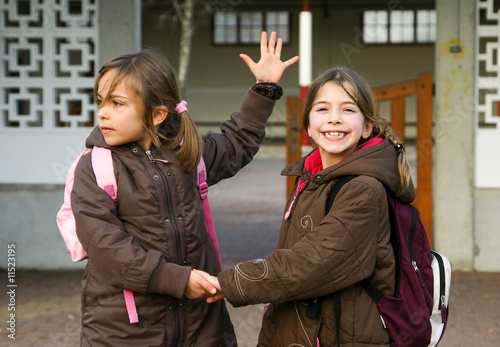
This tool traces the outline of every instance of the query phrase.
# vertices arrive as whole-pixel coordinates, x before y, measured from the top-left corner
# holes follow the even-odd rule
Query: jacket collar
[[[394,145],[387,139],[384,140],[375,138],[370,141],[355,152],[340,162],[325,169],[320,165],[319,150],[314,150],[306,156],[286,166],[281,175],[292,176],[298,176],[303,187],[313,177],[314,184],[321,184],[336,179],[341,176],[352,175],[364,175],[374,177],[385,185],[390,191],[395,192],[398,188],[400,184],[400,178],[398,168],[397,151]],[[411,183],[409,188],[398,198],[402,201],[409,202],[414,200],[415,194],[413,183]]]
[[[303,168],[305,168],[306,172],[313,175],[324,169],[322,163],[319,149],[315,149],[304,157],[295,162],[290,164],[285,167],[281,174],[285,176],[300,176],[303,172]],[[379,144],[383,142],[382,138],[377,137],[370,140],[357,150],[357,153],[363,149],[371,147]]]

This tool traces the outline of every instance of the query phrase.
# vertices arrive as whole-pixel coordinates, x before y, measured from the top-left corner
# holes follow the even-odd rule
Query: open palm
[[[284,62],[281,60],[282,38],[276,38],[276,33],[272,32],[270,36],[269,43],[267,41],[267,32],[263,31],[261,35],[261,41],[260,46],[261,56],[260,60],[256,63],[246,54],[240,54],[240,56],[248,66],[256,78],[258,83],[267,82],[271,82],[278,83],[285,69],[295,63],[299,59],[298,55]]]

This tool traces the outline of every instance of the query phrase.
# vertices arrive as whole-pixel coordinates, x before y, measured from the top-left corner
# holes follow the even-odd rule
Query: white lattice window
[[[497,146],[500,135],[500,113],[499,109],[500,97],[500,8],[497,0],[476,0],[477,7],[476,14],[476,62],[475,105],[476,117],[478,124],[475,139],[475,172],[476,188],[500,188],[500,166],[497,157]]]
[[[499,129],[500,119],[500,109],[499,105],[500,101],[500,11],[497,5],[496,9],[493,0],[486,1],[482,0],[478,0],[477,23],[477,43],[476,66],[477,72],[476,95],[476,105],[478,114],[479,128],[494,128]]]
[[[96,116],[92,98],[92,91],[97,61],[97,0],[1,0],[0,8],[0,130],[61,130],[69,128],[86,128],[94,125]]]

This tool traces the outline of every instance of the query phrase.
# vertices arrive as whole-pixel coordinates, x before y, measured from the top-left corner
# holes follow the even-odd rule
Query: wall
[[[474,228],[475,232],[474,237],[474,249],[473,247],[474,260],[472,268],[477,271],[500,271],[500,253],[497,246],[500,245],[500,218],[499,214],[500,208],[500,190],[491,188],[489,189],[480,188],[475,190],[475,196],[476,200]]]
[[[8,245],[15,244],[16,250],[16,269],[67,269],[82,268],[86,263],[72,263],[71,259],[65,250],[65,245],[55,223],[55,216],[62,203],[62,185],[27,185],[13,184],[11,185],[0,185],[0,218],[2,222],[0,226],[0,254],[6,254]],[[7,268],[7,257],[1,257],[0,264],[1,269]]]

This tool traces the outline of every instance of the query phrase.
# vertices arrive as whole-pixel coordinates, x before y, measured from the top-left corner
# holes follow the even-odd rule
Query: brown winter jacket
[[[89,257],[82,283],[82,346],[120,346],[214,346],[235,345],[235,339],[224,303],[207,304],[205,299],[191,300],[184,299],[183,294],[192,268],[200,269],[215,275],[220,271],[214,248],[208,236],[197,186],[196,169],[188,173],[179,167],[174,153],[170,150],[161,155],[155,147],[151,150],[153,158],[163,160],[151,163],[144,149],[135,143],[113,147],[107,145],[97,127],[87,139],[87,147],[98,146],[110,148],[113,153],[113,161],[117,183],[117,205],[96,183],[89,155],[84,156],[77,166],[72,197],[72,208],[75,214],[77,234]],[[207,168],[208,184],[212,185],[223,179],[231,177],[252,160],[265,134],[265,125],[276,102],[249,89],[239,111],[233,113],[230,119],[221,125],[222,134],[214,134],[204,142],[203,157]],[[134,292],[140,323],[130,325],[124,300],[123,288]]]
[[[276,250],[263,259],[243,262],[218,274],[222,290],[229,302],[235,306],[262,303],[272,303],[266,308],[258,346],[286,347],[291,346],[316,346],[318,337],[321,346],[337,346],[332,293],[341,291],[341,346],[389,346],[389,337],[382,325],[376,305],[357,283],[366,277],[387,295],[394,292],[394,257],[390,241],[390,229],[388,215],[388,206],[385,187],[394,192],[399,186],[399,176],[397,168],[396,148],[386,140],[379,144],[359,150],[341,162],[322,170],[318,151],[312,153],[307,162],[310,170],[305,169],[305,158],[287,166],[282,174],[298,176],[305,185],[295,197],[293,192],[286,206],[285,212],[290,210],[289,218],[283,221]],[[338,178],[346,175],[360,175],[344,185],[338,194],[329,213],[325,216],[326,197]],[[323,304],[317,318],[308,318],[306,313],[312,299],[323,297]],[[414,200],[414,190],[412,185],[400,198],[408,202]],[[311,163],[319,165],[319,169],[311,170]]]

